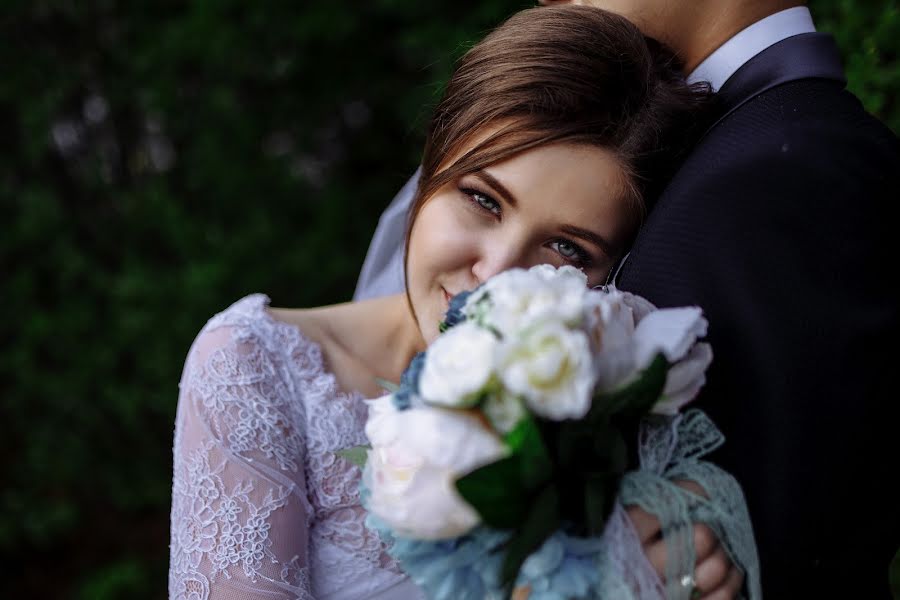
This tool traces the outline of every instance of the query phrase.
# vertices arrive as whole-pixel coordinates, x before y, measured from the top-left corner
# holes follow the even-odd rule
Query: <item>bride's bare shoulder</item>
[[[335,309],[343,305],[334,305],[311,308],[290,308],[269,306],[266,310],[274,319],[293,326],[300,330],[306,337],[320,344],[327,343],[332,329],[331,325],[336,317]]]
[[[389,326],[389,319],[384,318],[384,312],[391,305],[378,299],[303,309],[271,307],[267,309],[273,318],[297,327],[303,335],[319,345],[323,352],[325,361],[330,371],[336,376],[341,388],[345,390],[358,390],[369,396],[376,395],[381,391],[374,383],[376,374],[380,376],[379,359],[383,358],[383,339]]]
[[[278,320],[295,326],[307,337],[321,345],[329,346],[336,345],[346,347],[352,339],[359,340],[361,333],[376,334],[377,327],[372,327],[385,308],[380,305],[385,301],[377,299],[357,302],[350,302],[310,308],[295,308],[269,307],[267,309],[272,317]]]

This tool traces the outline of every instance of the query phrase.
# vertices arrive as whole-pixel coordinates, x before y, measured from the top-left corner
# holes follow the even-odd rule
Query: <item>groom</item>
[[[900,198],[900,142],[847,92],[837,49],[831,37],[817,33],[805,3],[782,0],[586,0],[541,2],[588,4],[620,13],[680,54],[690,81],[708,81],[723,99],[721,113],[659,197],[619,274],[617,284],[662,306],[700,305],[710,321],[709,339],[717,355],[698,403],[724,431],[728,442],[715,458],[743,484],[754,523],[762,566],[763,590],[768,598],[888,598],[888,564],[900,545],[900,501],[892,489],[898,471],[896,438],[898,425],[897,385],[888,387],[897,354],[899,298],[889,274],[896,271],[885,212]],[[402,291],[402,242],[406,200],[402,192],[382,217],[358,285],[356,298]]]

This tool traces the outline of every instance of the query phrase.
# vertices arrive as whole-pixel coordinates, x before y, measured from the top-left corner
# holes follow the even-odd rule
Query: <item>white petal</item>
[[[636,357],[641,368],[646,367],[657,353],[662,352],[670,363],[682,359],[699,337],[705,336],[707,329],[707,321],[702,315],[702,309],[695,307],[660,309],[650,313],[639,322],[635,331]]]
[[[652,413],[674,415],[685,405],[695,398],[706,381],[705,372],[711,363],[713,356],[710,345],[706,343],[698,343],[692,348],[687,357],[673,366],[668,372],[662,400],[654,406]]]
[[[649,314],[658,310],[656,306],[648,300],[638,295],[619,290],[614,290],[621,295],[623,303],[627,306],[632,309],[636,322],[640,322],[645,317]]]
[[[714,358],[711,347],[708,343],[697,343],[683,359],[679,361],[669,370],[664,391],[664,395],[670,395],[693,385],[694,381],[702,377]]]
[[[451,329],[439,337],[428,349],[419,384],[421,397],[427,402],[433,404],[456,407],[469,405],[489,379],[493,371],[496,339],[491,333],[470,322],[465,322]]]

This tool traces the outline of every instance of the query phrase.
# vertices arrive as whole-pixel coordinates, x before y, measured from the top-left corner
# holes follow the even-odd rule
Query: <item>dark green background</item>
[[[43,598],[165,598],[173,420],[180,371],[190,342],[207,318],[249,292],[266,291],[279,306],[310,306],[348,300],[379,213],[417,165],[424,122],[455,57],[492,25],[531,2],[511,0],[448,1],[404,0],[250,2],[246,1],[4,1],[0,7],[0,357],[0,476],[0,548],[7,596]],[[835,33],[843,51],[852,88],[873,112],[900,132],[898,44],[900,23],[897,1],[813,0],[818,27]]]

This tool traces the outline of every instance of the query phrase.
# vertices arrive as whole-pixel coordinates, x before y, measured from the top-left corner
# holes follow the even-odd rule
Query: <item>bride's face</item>
[[[595,147],[567,144],[557,144],[535,148],[476,172],[467,174],[441,188],[422,206],[411,231],[407,267],[409,296],[425,340],[428,344],[438,336],[438,327],[452,295],[475,287],[491,276],[514,267],[526,268],[539,264],[572,265],[585,271],[590,285],[602,284],[627,240],[634,220],[624,192],[627,178],[619,162],[610,151]]]

